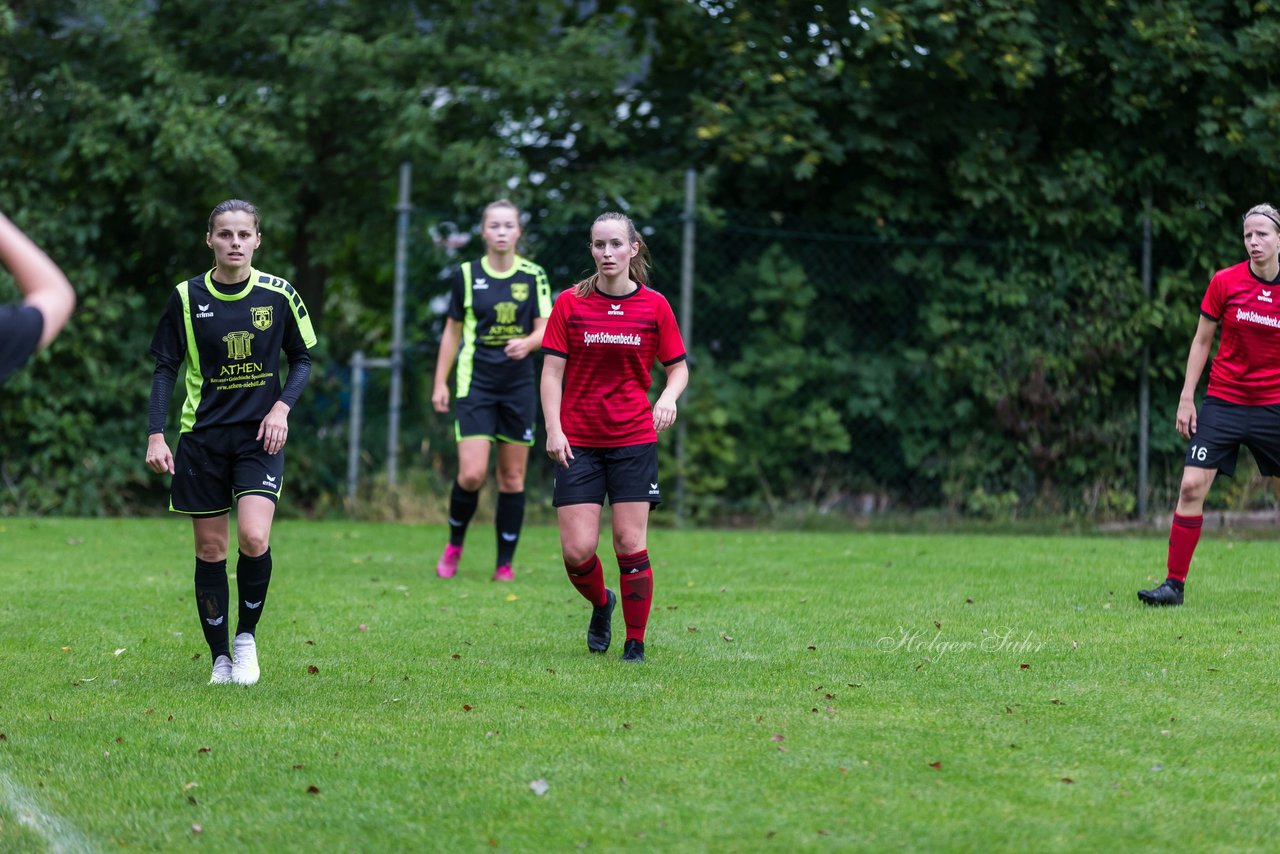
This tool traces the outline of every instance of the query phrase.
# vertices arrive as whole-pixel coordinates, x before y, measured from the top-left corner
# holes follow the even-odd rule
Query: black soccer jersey
[[[488,266],[486,258],[462,264],[453,284],[448,316],[462,323],[462,343],[458,358],[456,396],[465,398],[472,388],[500,392],[534,382],[533,359],[512,360],[505,355],[503,347],[512,339],[526,336],[532,332],[535,318],[549,316],[551,309],[549,281],[543,268],[517,255],[512,267],[504,273],[496,273]]]
[[[43,315],[33,306],[16,305],[0,306],[0,383],[4,382],[12,373],[22,366],[38,345],[43,329]]]
[[[246,282],[231,286],[213,282],[212,271],[178,284],[171,294],[151,344],[151,354],[158,360],[186,367],[186,397],[181,420],[181,433],[222,425],[262,420],[281,396],[278,374],[282,349],[292,362],[317,344],[311,321],[299,293],[286,281],[252,269]]]

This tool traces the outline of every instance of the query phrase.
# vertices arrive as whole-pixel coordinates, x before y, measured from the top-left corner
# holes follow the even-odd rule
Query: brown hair
[[[650,266],[648,247],[629,217],[619,212],[606,212],[597,217],[591,225],[611,221],[616,221],[625,223],[629,244],[639,244],[639,251],[630,259],[628,267],[629,277],[639,283],[645,283]],[[583,297],[589,295],[599,282],[599,271],[572,286],[576,296]]]
[[[222,214],[234,211],[242,211],[250,214],[254,217],[255,231],[261,232],[258,209],[252,203],[239,199],[228,199],[215,206],[209,215],[208,224],[208,233],[212,233],[214,220]]]

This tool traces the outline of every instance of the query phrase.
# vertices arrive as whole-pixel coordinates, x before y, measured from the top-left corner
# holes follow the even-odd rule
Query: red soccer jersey
[[[1276,283],[1263,281],[1254,275],[1248,261],[1217,272],[1211,280],[1201,306],[1201,311],[1207,318],[1220,322],[1221,330],[1219,345],[1210,370],[1208,394],[1233,403],[1248,405],[1266,405],[1280,403],[1280,304],[1280,289]]]
[[[620,447],[657,441],[648,393],[651,383],[650,371],[655,359],[668,366],[686,358],[683,342],[673,313],[665,297],[642,284],[636,291],[623,297],[612,297],[595,290],[583,299],[567,289],[554,303],[541,346],[544,353],[566,358],[560,424],[571,446],[588,447]]]

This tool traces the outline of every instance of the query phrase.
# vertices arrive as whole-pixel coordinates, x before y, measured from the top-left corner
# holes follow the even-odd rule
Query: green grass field
[[[458,579],[440,582],[432,571],[444,528],[283,520],[274,532],[275,575],[259,634],[263,679],[257,687],[208,686],[209,658],[194,614],[190,530],[181,520],[0,520],[0,851],[133,851],[708,850],[983,849],[1273,849],[1280,818],[1278,544],[1205,531],[1183,609],[1140,608],[1133,591],[1164,575],[1161,538],[651,531],[656,593],[644,665],[621,664],[622,613],[615,614],[615,648],[605,657],[585,652],[587,608],[563,575],[554,528],[530,528],[521,544],[514,586],[491,583],[492,527],[477,527]],[[602,552],[611,586],[617,583],[612,556]]]

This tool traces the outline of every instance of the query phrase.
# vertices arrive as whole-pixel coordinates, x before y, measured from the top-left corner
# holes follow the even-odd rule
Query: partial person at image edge
[[[1186,580],[1203,524],[1203,505],[1217,473],[1233,477],[1240,445],[1248,447],[1265,477],[1280,478],[1280,310],[1276,310],[1280,295],[1280,212],[1268,204],[1258,204],[1243,215],[1243,245],[1250,259],[1215,273],[1202,300],[1198,324],[1188,355],[1185,377],[1174,426],[1189,443],[1169,540],[1166,579],[1159,587],[1137,591],[1139,600],[1151,606],[1178,606],[1184,602]],[[1194,396],[1220,324],[1221,338],[1210,372],[1206,395],[1198,415]]]
[[[4,214],[0,213],[0,260],[13,276],[24,298],[22,302],[0,306],[0,386],[35,353],[47,346],[62,330],[75,308],[77,297],[62,270]]]

